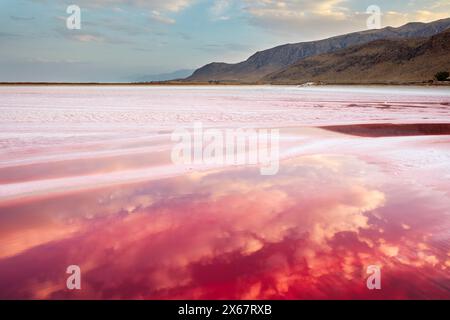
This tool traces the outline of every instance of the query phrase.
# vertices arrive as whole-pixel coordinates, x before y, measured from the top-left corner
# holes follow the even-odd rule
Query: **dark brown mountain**
[[[450,70],[450,29],[441,33],[429,38],[402,40],[378,40],[362,45],[355,46],[332,53],[324,54],[306,58],[280,71],[266,76],[263,80],[268,82],[281,84],[313,82],[338,83],[392,83],[421,82],[433,79],[434,73]]]
[[[368,43],[375,40],[386,39],[404,39],[424,37],[428,37],[437,34],[450,27],[450,18],[428,23],[410,23],[398,28],[387,27],[382,29],[357,32],[339,36],[323,40],[293,44],[287,44],[256,53],[245,61],[236,64],[218,63],[211,63],[195,71],[186,81],[232,81],[249,82],[256,81],[271,73],[278,71],[291,65],[302,59],[320,54],[334,52],[352,46]]]

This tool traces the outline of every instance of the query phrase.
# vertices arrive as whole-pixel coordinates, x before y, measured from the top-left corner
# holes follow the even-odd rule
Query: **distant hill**
[[[297,62],[302,59],[320,54],[333,52],[356,45],[359,45],[382,39],[405,39],[425,37],[429,37],[439,33],[450,27],[450,18],[428,23],[410,23],[398,28],[388,27],[381,29],[362,31],[334,37],[324,40],[282,45],[256,53],[245,61],[236,64],[218,63],[211,63],[196,70],[186,81],[229,81],[250,82],[259,80],[269,74],[285,68]]]
[[[133,79],[136,82],[143,82],[162,81],[166,81],[171,80],[182,79],[187,77],[191,75],[194,71],[195,70],[187,69],[181,69],[183,70],[179,70],[172,72],[168,73],[140,76]]]
[[[340,83],[386,83],[419,82],[431,80],[438,71],[450,71],[450,29],[447,30],[432,37],[419,39],[397,40],[378,40],[362,45],[355,46],[335,52],[306,58],[282,70],[266,76],[263,80],[268,82],[281,84],[313,82]]]

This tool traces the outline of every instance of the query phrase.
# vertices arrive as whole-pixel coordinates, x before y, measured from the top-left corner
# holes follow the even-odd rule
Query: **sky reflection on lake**
[[[382,87],[328,87],[308,88],[259,86],[163,87],[25,87],[3,86],[0,92],[0,298],[13,299],[398,299],[450,299],[450,92],[446,88]],[[171,162],[171,133],[175,128],[190,127],[199,120],[207,128],[278,128],[280,132],[280,171],[272,176],[261,176],[259,167],[245,166],[178,166]],[[69,291],[66,287],[66,268],[70,265],[80,265],[82,290]],[[381,266],[381,290],[367,290],[367,268],[371,264]]]
[[[420,190],[391,178],[376,166],[349,156],[316,155],[299,157],[282,162],[279,174],[271,177],[261,176],[256,168],[236,168],[197,173],[145,183],[119,186],[23,202],[1,207],[0,294],[1,298],[96,298],[100,299],[139,298],[167,299],[182,298],[230,299],[403,298],[449,298],[450,281],[449,274],[450,262],[448,236],[450,200],[438,190]],[[72,264],[80,265],[82,272],[82,290],[77,292],[65,289],[65,268]],[[366,286],[366,267],[378,264],[382,269],[382,290],[369,291]]]

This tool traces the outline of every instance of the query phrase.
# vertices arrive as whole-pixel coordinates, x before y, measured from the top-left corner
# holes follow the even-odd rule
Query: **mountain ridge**
[[[259,51],[252,55],[246,60],[235,64],[231,64],[220,62],[214,62],[206,65],[194,71],[192,75],[184,80],[187,81],[222,81],[253,82],[257,81],[270,74],[283,69],[293,64],[302,59],[320,54],[333,52],[353,46],[363,44],[382,39],[404,39],[426,37],[432,36],[441,32],[450,27],[450,18],[446,18],[428,23],[414,22],[409,23],[397,28],[389,27],[362,31],[336,36],[321,40],[280,45],[266,50]]]
[[[438,34],[428,38],[408,39],[380,39],[366,44],[354,46],[334,52],[309,57],[301,60],[281,70],[265,76],[262,80],[273,84],[287,84],[312,82],[339,83],[345,83],[404,82],[421,82],[431,80],[436,72],[450,70],[450,28]]]
[[[142,75],[133,77],[133,81],[136,82],[146,82],[163,81],[167,81],[185,78],[186,77],[192,74],[195,70],[189,69],[180,69],[175,71],[164,73],[156,74]]]

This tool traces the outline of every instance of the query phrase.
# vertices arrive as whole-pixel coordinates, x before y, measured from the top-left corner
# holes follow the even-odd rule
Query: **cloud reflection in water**
[[[233,299],[402,298],[450,298],[450,250],[447,242],[436,242],[443,230],[440,225],[450,207],[449,200],[439,196],[439,192],[415,190],[389,178],[375,166],[352,157],[315,155],[283,161],[278,175],[269,177],[260,176],[257,168],[239,168],[198,173],[144,183],[119,186],[14,204],[0,209],[0,226],[0,298],[17,298],[172,299],[179,298]],[[65,290],[65,268],[71,264],[80,265],[82,272],[82,291],[76,292]],[[373,264],[382,266],[382,291],[369,291],[366,287],[366,267]]]

